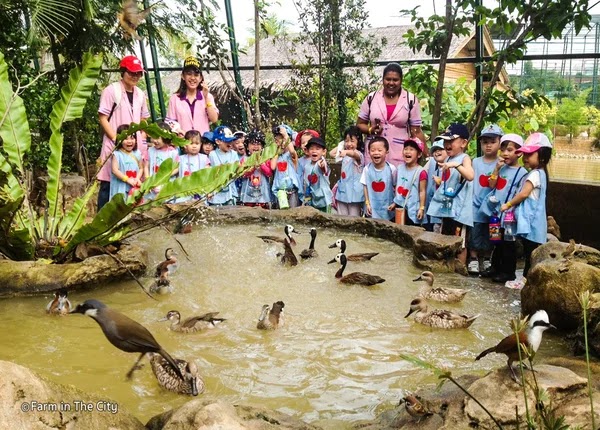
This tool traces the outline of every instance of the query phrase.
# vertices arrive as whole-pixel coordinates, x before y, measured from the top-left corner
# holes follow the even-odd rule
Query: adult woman
[[[370,137],[377,136],[385,137],[389,144],[390,148],[387,161],[395,165],[403,162],[403,142],[409,137],[418,137],[424,143],[425,139],[421,128],[422,122],[419,102],[415,95],[411,94],[406,90],[402,89],[402,70],[400,65],[396,63],[389,63],[383,70],[383,88],[373,93],[369,94],[362,104],[358,116],[357,125],[362,132]],[[365,164],[369,162],[368,147],[369,137],[365,149]],[[427,155],[427,149],[425,145],[424,155]]]
[[[184,62],[180,86],[177,92],[171,96],[168,106],[166,121],[172,120],[178,122],[184,132],[191,130],[196,130],[202,133],[210,131],[209,124],[217,122],[219,112],[215,105],[214,98],[209,92],[200,68],[200,62],[194,57],[187,57]]]

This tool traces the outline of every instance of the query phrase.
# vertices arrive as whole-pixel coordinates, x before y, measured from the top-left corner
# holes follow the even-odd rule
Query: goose
[[[54,298],[47,304],[46,308],[46,312],[49,314],[59,315],[63,316],[69,313],[72,307],[71,303],[68,299],[68,293],[66,289],[61,289],[54,292]]]
[[[202,378],[199,374],[198,368],[195,362],[175,358],[174,360],[184,377],[183,379],[176,374],[166,360],[161,355],[154,353],[150,353],[150,362],[152,370],[160,386],[169,391],[181,394],[197,396],[205,391],[205,384]]]
[[[428,312],[427,304],[425,300],[421,298],[417,298],[411,301],[409,312],[406,314],[405,318],[414,313],[415,313],[414,319],[416,322],[436,328],[447,329],[453,329],[468,328],[480,315],[469,316],[452,312],[451,311],[435,309]]]
[[[449,303],[461,301],[467,293],[467,291],[463,289],[457,289],[438,287],[433,289],[434,280],[434,276],[432,272],[428,271],[423,271],[420,276],[413,280],[413,282],[420,281],[425,281],[429,288],[420,291],[419,296],[425,299],[441,302],[447,302]]]
[[[347,260],[356,262],[359,261],[369,261],[380,253],[356,253],[352,254],[346,256]],[[335,243],[329,246],[329,248],[336,248],[336,247],[340,248],[340,252],[345,254],[346,246],[346,242],[342,239],[338,239]]]
[[[165,251],[165,261],[158,264],[156,268],[155,277],[158,278],[166,272],[168,272],[168,274],[172,274],[177,268],[177,260],[175,251],[171,248],[167,248]]]
[[[296,230],[295,230],[293,226],[288,224],[284,228],[284,232],[286,237],[283,238],[278,236],[256,236],[261,239],[267,243],[281,243],[283,244],[287,237],[292,246],[296,246],[296,241],[291,235],[292,233],[301,234]]]
[[[360,272],[354,272],[347,275],[343,276],[343,273],[347,263],[347,258],[345,254],[339,252],[335,258],[328,262],[328,264],[337,262],[341,265],[340,269],[336,272],[335,276],[341,283],[361,285],[366,286],[370,286],[385,282],[385,279],[375,275],[372,275]]]
[[[180,313],[176,310],[170,310],[164,318],[160,319],[159,322],[166,321],[171,321],[170,330],[178,332],[189,333],[201,331],[215,327],[227,319],[221,318],[215,318],[220,312],[212,312],[201,315],[188,318],[182,322]]]
[[[314,244],[316,239],[317,233],[316,228],[311,228],[310,233],[311,237],[311,241],[308,249],[303,250],[300,254],[301,258],[304,259],[314,258],[318,256],[318,254],[314,248]]]
[[[283,309],[285,305],[283,301],[276,301],[271,307],[267,304],[263,305],[261,313],[257,325],[257,329],[266,330],[274,330],[283,325]]]

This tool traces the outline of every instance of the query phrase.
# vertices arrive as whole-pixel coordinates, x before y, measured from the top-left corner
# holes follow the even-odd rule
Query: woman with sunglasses
[[[185,59],[182,72],[180,86],[177,92],[171,96],[169,101],[166,119],[176,121],[181,125],[181,129],[185,132],[192,130],[196,130],[203,133],[210,131],[209,123],[215,123],[218,119],[219,111],[215,105],[213,95],[209,93],[208,88],[204,80],[198,59],[190,56]]]

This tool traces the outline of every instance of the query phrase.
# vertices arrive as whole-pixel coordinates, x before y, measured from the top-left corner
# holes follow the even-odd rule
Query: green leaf
[[[91,197],[96,193],[98,181],[93,181],[92,185],[83,196],[79,197],[75,202],[70,212],[66,216],[62,218],[58,227],[57,236],[68,241],[81,227],[85,221],[85,218],[87,214],[87,206]]]

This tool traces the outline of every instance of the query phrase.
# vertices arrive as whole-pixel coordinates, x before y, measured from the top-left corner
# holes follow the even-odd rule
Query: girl
[[[112,164],[112,171],[110,183],[110,200],[118,193],[125,194],[125,200],[131,189],[141,186],[141,177],[143,170],[142,158],[141,154],[137,149],[137,141],[135,135],[129,135],[124,138],[117,151],[113,153],[111,162]],[[126,124],[121,124],[116,131],[117,135],[130,127]]]
[[[232,143],[236,138],[228,127],[224,126],[218,126],[214,132],[214,138],[217,144],[217,148],[209,154],[210,166],[234,163],[239,161],[238,153],[232,150]],[[215,206],[224,206],[235,205],[238,195],[234,180],[224,187],[218,192],[209,197],[208,204]]]
[[[180,178],[188,176],[195,172],[207,167],[210,167],[210,163],[208,157],[204,154],[200,153],[201,141],[200,131],[195,130],[190,130],[185,134],[184,138],[190,142],[184,148],[185,154],[180,157],[179,172],[179,176]],[[185,196],[177,199],[177,203],[188,201],[193,199],[197,200],[201,197],[197,194],[193,196]]]
[[[302,149],[303,156],[298,158],[298,176],[301,181],[304,176],[304,168],[307,163],[310,163],[310,157],[306,149],[306,145],[309,140],[314,137],[320,137],[320,134],[314,130],[307,129],[297,133],[295,140],[295,147]]]
[[[310,158],[310,162],[305,165],[303,181],[305,204],[309,205],[323,212],[328,213],[330,212],[332,200],[332,193],[329,180],[330,170],[325,159],[326,151],[326,144],[322,139],[313,137],[306,143],[306,150]]]
[[[552,145],[547,137],[541,133],[534,133],[526,139],[524,144],[517,152],[523,155],[524,166],[530,170],[516,195],[501,206],[500,211],[505,212],[515,206],[515,216],[517,220],[517,233],[523,240],[525,264],[522,276],[527,277],[531,262],[531,254],[535,248],[547,241],[546,193],[548,182],[547,166],[550,161],[552,152]]]
[[[178,164],[179,160],[178,150],[172,146],[170,139],[161,137],[157,138],[152,138],[152,147],[148,149],[148,158],[144,164],[144,175],[146,179],[157,173],[162,163],[169,158]],[[151,200],[155,198],[160,191],[161,187],[154,187],[151,192],[149,192],[146,198]],[[161,121],[156,124],[164,130],[171,131],[170,126],[166,123]],[[177,165],[171,173],[171,180],[175,179],[179,169]]]
[[[366,166],[362,173],[360,182],[362,183],[365,197],[365,214],[373,218],[391,220],[395,214],[388,209],[393,202],[396,173],[396,168],[385,159],[389,152],[389,143],[384,137],[377,136],[372,139],[368,145],[368,149],[369,155],[372,161]]]
[[[395,210],[397,207],[405,209],[405,225],[415,225],[423,223],[425,216],[426,190],[427,188],[427,173],[418,163],[423,153],[424,144],[417,138],[409,138],[404,143],[403,154],[405,163],[399,164],[397,168],[396,191],[394,201],[390,206],[390,210]]]
[[[252,171],[245,174],[242,180],[241,191],[241,199],[243,206],[258,206],[269,210],[271,202],[271,193],[269,181],[273,173],[270,164],[270,159]],[[253,130],[246,136],[248,149],[250,156],[256,152],[261,152],[265,144],[265,135],[259,130]],[[245,155],[240,162],[243,163],[247,158]]]
[[[286,125],[282,125],[274,128],[275,143],[279,146],[279,154],[274,157],[271,161],[271,168],[275,173],[272,188],[273,194],[278,195],[278,192],[285,193],[289,207],[297,207],[300,205],[298,193],[301,188],[298,173],[298,156],[291,138],[293,133],[290,127]],[[286,200],[282,197],[279,202],[281,207]]]
[[[424,167],[427,173],[428,180],[427,184],[426,205],[426,211],[436,190],[441,182],[441,167],[447,157],[444,149],[443,140],[439,139],[434,141],[430,150],[431,156]],[[441,218],[428,216],[427,221],[426,230],[435,232],[436,233],[441,233]]]
[[[214,133],[209,131],[202,134],[201,143],[201,151],[199,151],[208,157],[211,152],[215,149],[214,138]]]
[[[362,134],[357,126],[351,126],[344,132],[344,149],[337,154],[342,157],[341,175],[337,185],[336,199],[338,203],[337,213],[341,215],[360,216],[365,200],[365,195],[363,186],[360,181],[364,166],[364,155],[363,157],[364,146],[362,138]],[[337,152],[337,148],[333,150]]]

